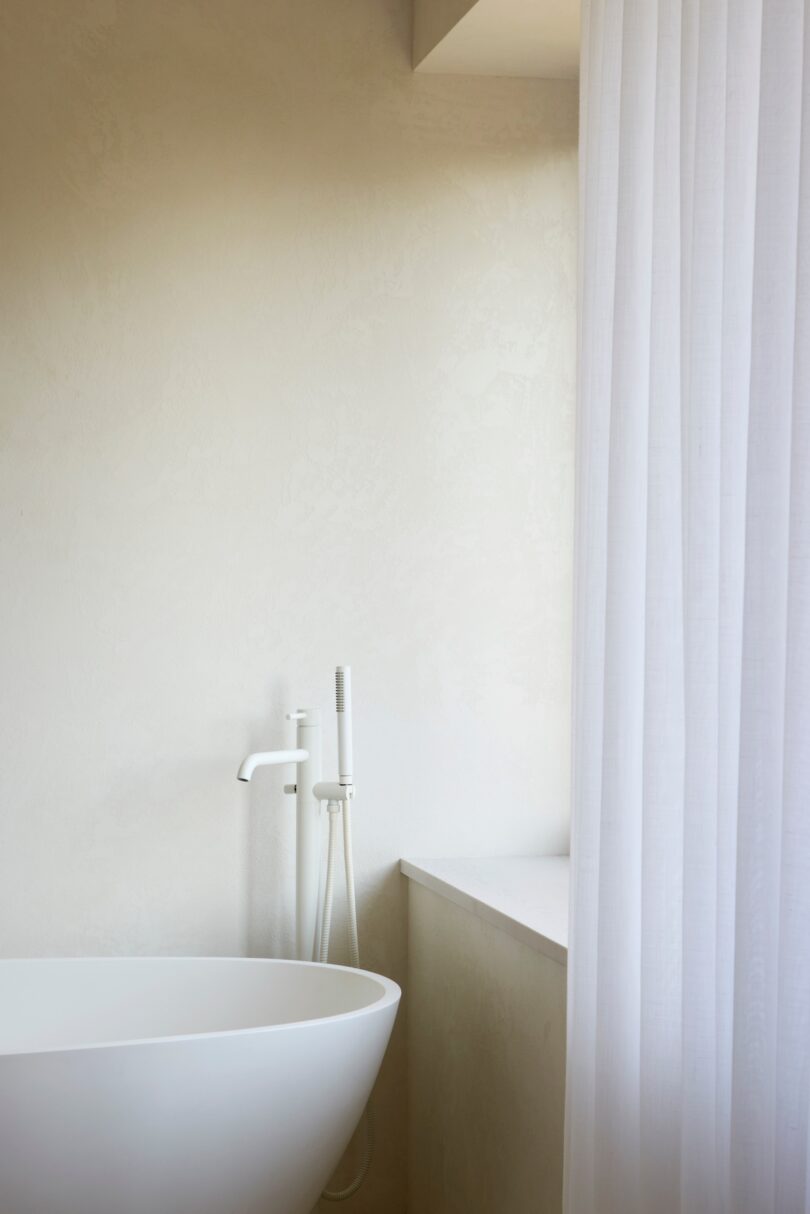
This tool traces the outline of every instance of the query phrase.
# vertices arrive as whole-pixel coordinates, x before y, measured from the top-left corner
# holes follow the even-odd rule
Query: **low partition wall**
[[[409,879],[409,960],[408,987],[410,1201],[411,1214],[561,1214],[562,1186],[566,1004],[567,913],[567,860],[561,858],[520,860],[403,862],[403,872]]]

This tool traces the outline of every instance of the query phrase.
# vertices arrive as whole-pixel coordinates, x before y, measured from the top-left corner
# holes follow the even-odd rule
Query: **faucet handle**
[[[289,721],[301,722],[308,727],[320,726],[320,710],[311,708],[299,708],[286,714],[286,719]]]

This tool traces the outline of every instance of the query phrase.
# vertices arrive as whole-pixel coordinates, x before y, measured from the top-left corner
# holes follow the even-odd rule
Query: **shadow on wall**
[[[57,195],[67,212],[98,224],[93,236],[112,254],[117,240],[126,235],[128,273],[150,274],[186,252],[233,259],[233,273],[248,272],[247,251],[261,242],[263,266],[272,249],[280,256],[330,250],[341,260],[339,235],[355,231],[344,252],[363,268],[363,234],[371,241],[378,223],[398,223],[404,208],[419,208],[446,190],[475,202],[483,159],[489,176],[499,168],[491,157],[495,138],[503,173],[515,174],[519,157],[536,164],[539,140],[568,154],[571,147],[571,90],[553,82],[509,81],[509,87],[527,94],[504,125],[502,80],[417,77],[410,70],[404,3],[354,4],[355,28],[338,30],[326,18],[326,0],[298,0],[266,5],[240,0],[226,6],[182,0],[170,6],[149,0],[132,9],[109,0],[79,5],[67,27],[58,4],[24,5],[18,1],[6,6],[7,43],[48,73],[48,85],[13,97],[11,107],[18,129],[7,173],[4,207],[18,207],[17,219],[33,238],[15,253],[41,259],[54,277],[73,244],[57,224],[34,228],[36,209],[51,210]],[[316,323],[303,298],[286,300],[288,320],[297,303],[305,308],[296,320]],[[544,114],[541,129],[533,105],[539,101]],[[385,241],[373,250],[385,265]],[[471,102],[476,122],[467,121]]]

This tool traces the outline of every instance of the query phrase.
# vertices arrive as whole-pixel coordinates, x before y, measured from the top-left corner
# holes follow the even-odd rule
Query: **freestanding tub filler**
[[[298,962],[252,959],[114,959],[0,960],[0,1211],[4,1214],[309,1214],[341,1156],[368,1099],[389,1038],[401,992],[391,980],[359,970]]]

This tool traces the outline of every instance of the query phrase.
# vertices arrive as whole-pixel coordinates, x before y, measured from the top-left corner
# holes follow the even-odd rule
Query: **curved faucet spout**
[[[309,752],[305,749],[293,749],[265,752],[258,752],[249,755],[243,760],[236,777],[243,782],[249,782],[256,768],[269,765],[279,765],[287,763],[303,763],[309,758]]]

